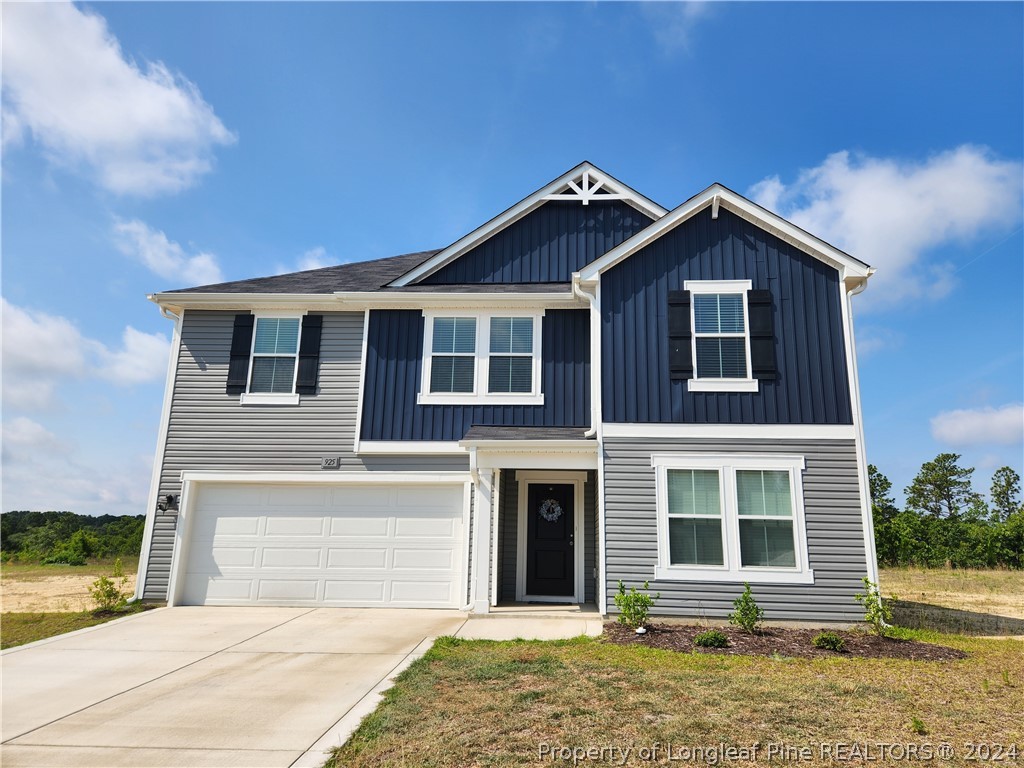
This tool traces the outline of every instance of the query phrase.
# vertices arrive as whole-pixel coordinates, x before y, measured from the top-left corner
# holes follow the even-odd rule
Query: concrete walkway
[[[551,618],[523,616],[469,619],[459,611],[375,609],[240,608],[181,607],[153,611],[4,652],[0,658],[2,673],[2,720],[0,762],[7,768],[22,766],[96,768],[164,766],[188,767],[313,768],[322,764],[330,748],[343,742],[366,714],[372,711],[394,676],[424,653],[438,635],[451,635],[479,639],[553,639],[600,633],[600,619],[592,615]]]

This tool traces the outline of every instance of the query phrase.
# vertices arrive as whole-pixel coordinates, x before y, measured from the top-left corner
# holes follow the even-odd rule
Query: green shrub
[[[729,614],[729,623],[738,626],[748,633],[757,633],[765,612],[756,603],[748,583],[744,583],[744,592],[733,603],[735,611]]]
[[[709,630],[700,633],[694,636],[693,641],[694,645],[701,647],[712,648],[723,648],[728,646],[729,642],[727,636],[719,630]]]
[[[837,652],[845,652],[845,642],[843,638],[834,632],[822,632],[813,639],[812,644],[817,648],[829,650]]]
[[[634,629],[645,626],[650,610],[653,606],[656,599],[660,598],[660,593],[653,595],[648,594],[649,582],[645,581],[643,585],[643,592],[638,591],[636,587],[632,587],[627,593],[624,583],[620,580],[618,584],[618,592],[614,597],[614,602],[620,613],[617,621]]]
[[[89,591],[98,611],[115,611],[124,608],[132,594],[127,590],[128,578],[124,572],[120,557],[114,563],[112,578],[101,576],[95,581]]]
[[[865,593],[858,593],[854,598],[863,605],[865,609],[864,621],[870,625],[875,634],[883,637],[887,635],[892,619],[891,610],[884,603],[877,585],[866,577],[862,579],[865,589]]]
[[[98,543],[95,535],[83,529],[74,532],[68,539],[57,544],[48,555],[41,560],[41,564],[64,564],[76,566],[85,565],[87,558],[95,556]]]

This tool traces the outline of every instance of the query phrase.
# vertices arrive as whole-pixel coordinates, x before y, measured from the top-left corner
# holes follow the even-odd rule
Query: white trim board
[[[585,600],[584,566],[585,562],[584,492],[583,486],[587,478],[587,472],[528,470],[517,470],[514,477],[518,485],[516,575],[516,601],[521,602],[527,601],[538,602],[573,603],[582,604]],[[574,572],[574,594],[570,596],[556,596],[530,595],[526,593],[526,552],[528,500],[529,484],[570,484],[574,486],[573,498],[574,516],[573,524]]]
[[[794,440],[854,440],[858,436],[855,425],[781,424],[675,424],[653,423],[604,423],[602,427],[603,438],[652,438],[675,439],[753,439]]]
[[[571,187],[577,177],[585,173],[593,180],[616,192],[614,199],[620,199],[657,221],[668,212],[659,205],[605,173],[589,162],[584,161],[497,216],[455,242],[418,266],[390,283],[391,286],[400,287],[414,283],[433,273],[542,205],[563,190]]]
[[[451,441],[397,441],[357,440],[354,449],[355,453],[362,455],[468,455],[466,450],[457,442]]]
[[[805,251],[840,271],[843,277],[866,280],[874,271],[871,267],[736,193],[716,182],[658,220],[586,266],[577,274],[580,281],[587,282],[598,279],[600,274],[614,266],[659,237],[717,201],[718,205]]]

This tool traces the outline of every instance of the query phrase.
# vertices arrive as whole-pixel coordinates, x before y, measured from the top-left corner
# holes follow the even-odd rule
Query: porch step
[[[600,619],[601,615],[594,604],[562,604],[540,603],[510,602],[512,603],[503,603],[496,607],[491,607],[489,614],[477,614],[473,618],[532,617],[565,618],[574,617]]]

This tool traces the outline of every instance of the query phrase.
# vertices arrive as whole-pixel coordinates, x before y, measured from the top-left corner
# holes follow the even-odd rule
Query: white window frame
[[[693,377],[687,381],[688,391],[707,392],[757,392],[759,383],[752,375],[748,299],[748,294],[752,287],[752,280],[686,280],[684,284],[684,290],[689,291],[691,296],[691,353],[693,364]],[[695,296],[708,294],[741,294],[743,312],[744,330],[743,334],[745,349],[747,378],[698,378],[696,311]],[[701,334],[704,336],[740,338],[740,334]]]
[[[747,454],[718,455],[673,453],[652,455],[651,463],[655,470],[658,546],[658,562],[655,568],[655,579],[670,581],[701,581],[774,584],[814,584],[814,576],[808,561],[802,479],[805,462],[804,456],[763,455]],[[793,521],[795,567],[742,566],[739,533],[738,496],[736,478],[736,470],[788,471],[790,482],[790,492],[793,505]],[[724,565],[672,565],[669,552],[668,473],[669,469],[692,470],[715,470],[719,473]]]
[[[505,310],[483,312],[476,310],[424,310],[424,326],[420,390],[417,399],[417,404],[496,405],[543,405],[544,398],[541,388],[542,362],[541,351],[543,310]],[[433,393],[429,391],[431,373],[433,328],[435,318],[471,317],[476,319],[477,325],[475,355],[474,388],[472,393]],[[532,380],[531,392],[526,393],[488,393],[490,351],[490,320],[495,317],[528,317],[533,319]]]
[[[252,337],[246,383],[246,391],[240,395],[240,405],[298,405],[300,401],[300,396],[296,391],[297,376],[299,367],[299,352],[301,348],[302,326],[302,319],[307,313],[303,311],[277,310],[273,311],[253,312],[254,317]],[[258,355],[255,351],[257,323],[262,319],[299,319],[299,326],[296,347],[292,386],[290,393],[264,393],[250,392],[254,361]],[[282,357],[285,355],[271,355],[277,357]]]

